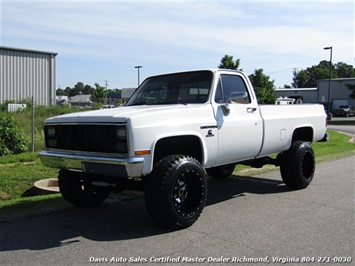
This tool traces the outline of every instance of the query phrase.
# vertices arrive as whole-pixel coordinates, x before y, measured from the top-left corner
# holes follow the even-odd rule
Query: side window
[[[250,99],[248,91],[243,80],[240,76],[222,74],[217,87],[215,98],[215,102],[220,103],[226,103],[227,101],[232,99],[234,103],[245,104],[250,103]],[[233,96],[238,95],[242,95],[244,92],[246,97],[242,98],[239,98],[235,101]]]

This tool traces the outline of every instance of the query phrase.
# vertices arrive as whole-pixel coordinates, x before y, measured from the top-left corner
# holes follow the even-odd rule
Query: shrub
[[[0,113],[0,156],[12,154],[18,154],[24,152],[28,149],[25,137],[23,132],[17,125],[12,115],[7,113]]]

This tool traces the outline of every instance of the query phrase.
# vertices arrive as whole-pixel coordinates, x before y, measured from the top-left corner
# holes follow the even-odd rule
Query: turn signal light
[[[140,151],[135,151],[135,155],[148,155],[152,152],[149,150],[138,150]]]

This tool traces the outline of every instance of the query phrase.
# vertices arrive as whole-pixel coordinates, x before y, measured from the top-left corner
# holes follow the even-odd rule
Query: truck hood
[[[172,112],[178,112],[178,113],[191,110],[192,109],[197,109],[202,106],[206,106],[206,104],[186,104],[188,105],[180,104],[156,105],[126,106],[115,108],[81,112],[67,114],[53,117],[46,119],[46,124],[55,123],[125,123],[128,119],[132,119],[134,117],[150,116],[155,115],[161,113],[165,115]]]

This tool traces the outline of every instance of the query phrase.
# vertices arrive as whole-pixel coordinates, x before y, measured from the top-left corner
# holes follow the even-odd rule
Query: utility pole
[[[106,105],[108,100],[107,95],[108,97],[107,90],[108,84],[108,80],[104,80],[105,82],[105,86],[106,90],[105,88],[106,92]]]
[[[144,67],[142,66],[136,66],[134,67],[138,69],[138,88],[140,84],[140,68]]]
[[[330,50],[330,54],[329,69],[329,74],[328,91],[328,100],[327,115],[327,119],[330,120],[331,120],[332,116],[330,111],[330,107],[331,101],[330,103],[331,93],[331,78],[332,62],[332,46],[328,47],[325,47],[322,49],[326,50]]]

